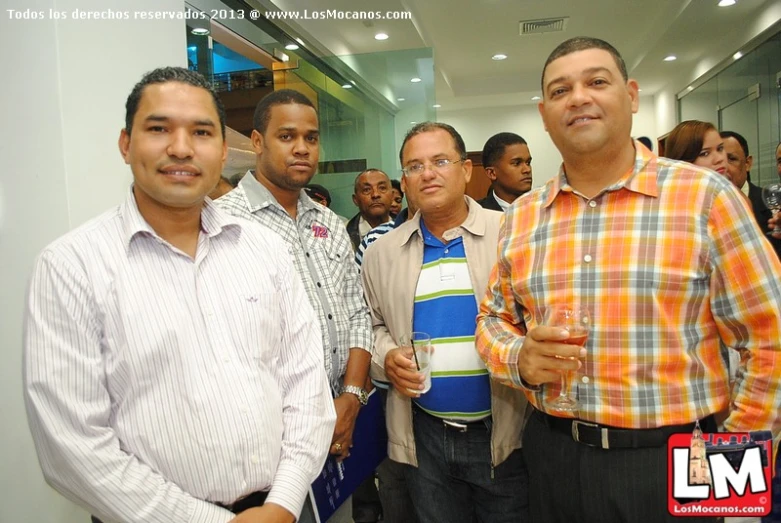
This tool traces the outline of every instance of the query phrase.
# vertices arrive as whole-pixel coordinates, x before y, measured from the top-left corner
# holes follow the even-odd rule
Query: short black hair
[[[465,160],[467,157],[466,149],[464,141],[460,134],[451,126],[447,124],[438,122],[422,122],[412,127],[405,136],[400,149],[399,156],[401,166],[403,167],[403,151],[406,144],[410,139],[419,134],[430,132],[440,129],[446,131],[453,138],[456,148],[460,160]]]
[[[146,73],[142,78],[133,88],[126,101],[125,129],[128,135],[131,135],[133,121],[142,97],[144,89],[149,85],[171,82],[179,82],[208,91],[211,96],[218,114],[222,137],[225,138],[226,116],[224,105],[214,89],[204,76],[195,71],[180,67],[162,67]]]
[[[653,151],[653,145],[652,141],[649,137],[645,136],[641,136],[637,138],[637,140],[650,150]]]
[[[503,155],[507,146],[518,144],[527,145],[527,141],[518,134],[507,132],[503,132],[494,135],[487,140],[482,151],[482,157],[483,167],[491,167],[495,165]]]
[[[390,177],[382,170],[378,168],[368,168],[363,171],[359,173],[356,177],[354,181],[354,194],[358,194],[358,183],[361,176],[367,173],[372,172],[379,172],[386,176],[390,181]]]
[[[551,62],[566,55],[576,52],[591,49],[600,49],[606,51],[612,55],[624,81],[628,81],[628,74],[625,62],[616,48],[606,41],[597,38],[580,36],[568,39],[557,46],[548,57],[544,65],[541,77],[541,88],[544,93],[544,77],[546,69]]]
[[[746,140],[743,136],[736,132],[730,131],[720,131],[720,137],[724,139],[729,138],[734,138],[740,145],[743,151],[746,158],[750,157],[748,144]]]
[[[265,134],[269,122],[271,118],[271,108],[277,105],[288,104],[298,104],[308,106],[312,108],[317,112],[317,110],[311,100],[306,96],[300,92],[289,89],[282,89],[270,93],[262,98],[257,105],[254,113],[253,122],[253,128],[261,134]]]
[[[401,187],[401,184],[399,180],[395,179],[391,179],[392,190],[393,189],[397,190],[402,196],[403,198],[404,194],[404,193]]]

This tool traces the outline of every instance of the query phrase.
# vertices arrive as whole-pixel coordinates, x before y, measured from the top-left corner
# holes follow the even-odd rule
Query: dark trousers
[[[405,476],[405,469],[410,466],[387,458],[376,468],[379,482],[379,495],[381,502],[383,523],[419,523],[416,515]],[[382,398],[384,412],[388,394],[388,390],[381,388],[377,388]]]
[[[532,521],[569,523],[576,521],[584,523],[641,523],[678,522],[693,523],[718,521],[718,518],[674,517],[667,512],[667,445],[659,447],[603,450],[574,441],[571,435],[551,428],[540,411],[535,411],[526,425],[523,440],[524,453],[531,481],[529,485],[529,504]]]
[[[524,462],[525,450],[517,449],[501,464],[492,467],[490,436],[492,423],[490,419],[468,424],[468,429],[464,431],[445,425],[442,420],[425,413],[417,408],[413,408],[413,425],[418,467],[406,466],[405,472],[413,503],[419,519],[422,523],[528,523],[527,491],[529,479]]]

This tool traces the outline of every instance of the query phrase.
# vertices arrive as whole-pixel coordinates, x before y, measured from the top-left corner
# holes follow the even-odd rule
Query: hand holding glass
[[[584,347],[587,340],[590,328],[590,316],[587,308],[577,305],[553,305],[547,309],[545,317],[545,325],[547,326],[563,328],[569,332],[571,336],[561,342]],[[561,378],[561,388],[559,396],[545,401],[544,405],[548,409],[565,412],[573,412],[578,411],[580,406],[577,397],[573,384],[576,371],[562,371]]]
[[[781,184],[775,183],[777,184],[770,184],[762,188],[762,199],[768,209],[771,210],[775,217],[781,209]],[[781,226],[777,224],[772,230],[767,233],[768,235],[781,233]]]
[[[431,387],[431,355],[433,350],[429,334],[421,332],[414,332],[409,335],[402,336],[400,340],[400,347],[404,355],[412,360],[416,365],[417,371],[424,375],[424,386],[423,390],[411,389],[407,389],[411,392],[421,394],[427,393]]]

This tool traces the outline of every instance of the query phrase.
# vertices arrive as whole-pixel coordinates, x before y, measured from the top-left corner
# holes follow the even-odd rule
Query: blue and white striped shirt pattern
[[[428,413],[442,418],[464,421],[475,421],[489,416],[491,412],[490,382],[487,370],[475,347],[475,336],[477,305],[475,294],[470,277],[462,238],[457,238],[445,244],[431,234],[421,221],[421,229],[424,239],[424,261],[416,290],[413,314],[413,330],[429,333],[434,347],[431,364],[432,372],[432,386],[430,391],[416,400],[417,404]]]

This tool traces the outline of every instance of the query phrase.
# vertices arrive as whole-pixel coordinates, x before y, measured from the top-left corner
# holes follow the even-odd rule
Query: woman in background
[[[689,120],[679,123],[668,136],[665,142],[665,152],[664,156],[671,159],[685,161],[714,171],[728,178],[726,157],[723,140],[713,124],[696,120]]]

